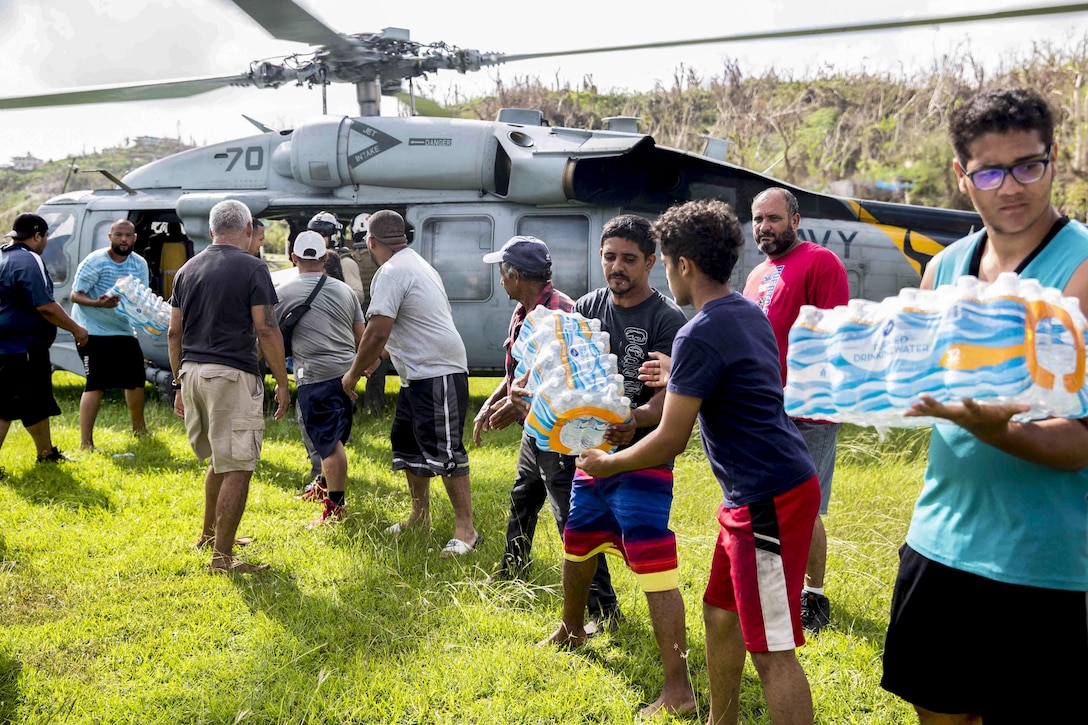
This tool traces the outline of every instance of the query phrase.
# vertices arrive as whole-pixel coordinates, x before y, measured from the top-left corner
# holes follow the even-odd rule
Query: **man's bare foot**
[[[228,558],[226,557],[214,556],[209,565],[209,573],[216,574],[244,574],[261,572],[271,568],[268,564],[253,565],[232,557]]]
[[[639,714],[641,718],[651,718],[662,713],[671,715],[692,713],[695,709],[696,703],[693,693],[689,687],[686,694],[681,694],[674,697],[669,697],[663,692],[658,699],[641,710]]]
[[[134,429],[133,432],[134,437],[139,438],[145,438],[150,434],[146,428],[141,429]]]
[[[583,628],[579,628],[575,629],[569,628],[565,623],[561,622],[556,631],[552,633],[549,637],[537,643],[537,646],[541,647],[553,645],[570,650],[577,649],[585,644],[587,636]]]
[[[93,452],[97,450],[93,442],[87,443],[82,441],[80,447],[82,451]]]
[[[206,549],[213,546],[215,538],[214,536],[206,536],[202,535],[195,544],[195,548],[199,550]],[[239,537],[234,540],[234,546],[243,547],[253,542],[253,537]]]

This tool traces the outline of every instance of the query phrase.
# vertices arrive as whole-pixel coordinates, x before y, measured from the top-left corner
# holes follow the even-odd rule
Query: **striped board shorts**
[[[595,479],[578,469],[573,482],[570,513],[563,536],[566,560],[584,561],[602,552],[622,556],[645,592],[667,591],[678,587],[677,554],[675,535],[668,527],[673,495],[673,471],[665,468],[651,468]]]

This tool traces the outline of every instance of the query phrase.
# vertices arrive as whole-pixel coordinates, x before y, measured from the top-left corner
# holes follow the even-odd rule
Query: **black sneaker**
[[[38,463],[45,463],[66,462],[71,460],[63,455],[56,446],[53,446],[51,450],[48,454],[38,454],[36,461]]]
[[[824,595],[812,592],[802,592],[801,605],[801,620],[803,629],[814,634],[818,633],[822,628],[830,623],[830,604],[828,598]]]

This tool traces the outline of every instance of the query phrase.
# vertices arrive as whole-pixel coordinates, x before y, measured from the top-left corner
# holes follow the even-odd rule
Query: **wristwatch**
[[[182,387],[181,382],[176,379],[173,379],[170,384],[171,389],[176,391],[181,390]]]

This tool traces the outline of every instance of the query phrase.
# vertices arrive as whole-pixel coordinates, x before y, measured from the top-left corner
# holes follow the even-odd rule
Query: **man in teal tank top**
[[[882,686],[915,705],[921,723],[983,723],[1072,722],[1084,717],[1083,692],[1088,673],[1088,420],[1054,418],[1019,424],[1011,419],[1027,405],[983,405],[967,399],[958,404],[941,404],[924,394],[908,414],[945,419],[933,426],[925,480],[900,557],[885,651]],[[954,167],[960,190],[969,195],[985,227],[945,249],[926,267],[921,287],[935,288],[968,274],[990,283],[1002,272],[1014,272],[1079,299],[1083,311],[1088,312],[1088,229],[1061,216],[1050,201],[1058,156],[1053,139],[1054,117],[1044,98],[1030,89],[996,89],[981,92],[955,109],[950,118],[950,135],[955,153]]]

